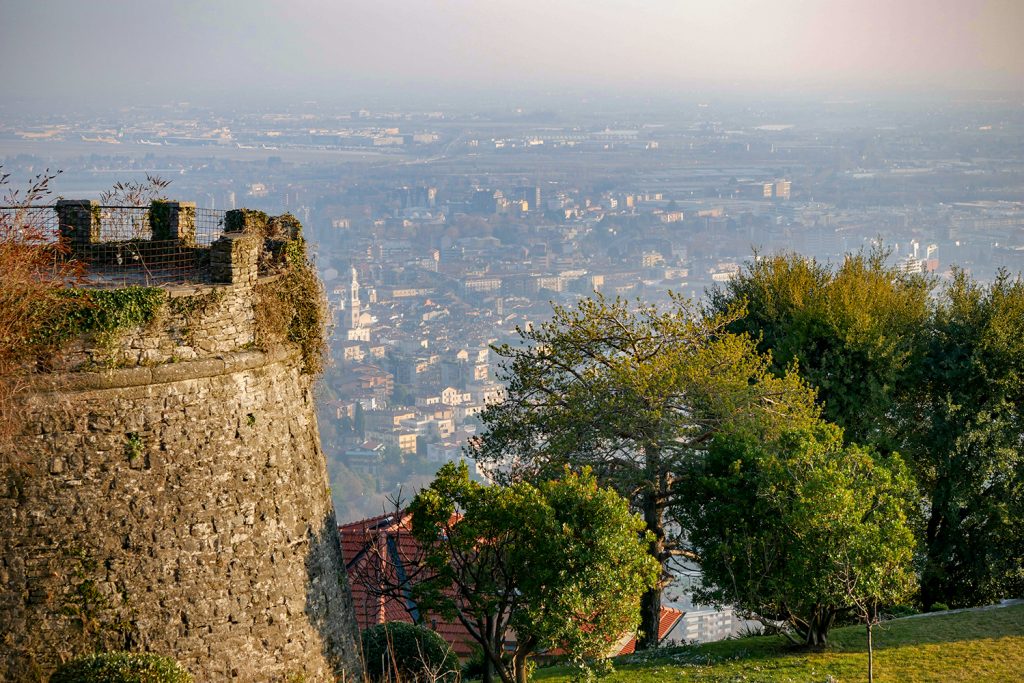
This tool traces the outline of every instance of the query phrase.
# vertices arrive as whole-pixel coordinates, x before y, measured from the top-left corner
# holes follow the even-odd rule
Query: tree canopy
[[[744,435],[724,434],[716,438],[705,459],[696,468],[689,497],[679,508],[680,519],[700,560],[703,586],[694,592],[696,601],[736,606],[740,611],[766,621],[782,623],[791,628],[802,645],[825,645],[828,631],[838,615],[868,606],[898,603],[909,596],[915,584],[912,562],[914,540],[907,514],[913,505],[914,483],[898,455],[885,457],[856,446],[844,446],[839,428],[823,423],[812,428],[787,431],[769,443]]]
[[[921,276],[907,276],[886,264],[887,252],[879,249],[850,256],[836,269],[794,253],[757,258],[722,288],[710,292],[709,313],[715,315],[742,308],[743,314],[728,324],[730,332],[750,334],[761,352],[771,354],[773,371],[781,376],[797,362],[800,374],[816,389],[825,419],[843,427],[846,440],[891,449],[896,417],[892,406],[905,398],[920,337],[929,316],[928,295],[934,283]]]
[[[663,566],[674,557],[690,555],[682,536],[669,523],[669,511],[689,494],[687,472],[720,432],[744,433],[758,439],[770,439],[788,428],[815,421],[817,413],[812,391],[793,373],[773,374],[769,357],[758,352],[749,337],[728,333],[727,326],[739,319],[740,311],[730,310],[702,317],[688,300],[675,296],[663,311],[657,306],[599,298],[582,300],[575,308],[555,307],[553,319],[531,330],[520,330],[521,344],[495,349],[506,361],[504,376],[509,387],[506,401],[488,407],[481,416],[486,429],[473,446],[473,457],[508,476],[538,478],[556,475],[566,465],[591,467],[600,482],[613,487],[639,511],[653,537],[648,552]],[[661,583],[643,597],[640,648],[657,644]]]
[[[729,323],[728,329],[753,335],[762,351],[772,353],[774,373],[783,374],[796,359],[801,374],[816,389],[826,418],[845,428],[847,441],[869,444],[888,452],[899,451],[906,457],[919,484],[919,536],[921,552],[921,601],[926,609],[936,602],[965,607],[1022,592],[1024,583],[1024,469],[1021,407],[1024,396],[1024,283],[1002,272],[991,285],[981,285],[959,270],[943,288],[920,276],[908,277],[885,264],[885,251],[851,256],[835,270],[794,254],[763,258],[751,264],[723,289],[711,294],[710,314],[743,309],[743,314]]]
[[[421,491],[411,503],[413,535],[423,550],[422,565],[427,571],[409,586],[420,608],[461,622],[482,647],[493,668],[506,683],[527,681],[527,660],[535,651],[561,648],[579,663],[606,657],[615,641],[638,626],[640,595],[657,581],[658,565],[647,553],[643,520],[630,513],[626,502],[612,490],[599,487],[592,474],[564,472],[562,478],[533,484],[521,480],[509,486],[485,486],[470,480],[466,465],[445,464],[430,487]],[[516,647],[510,663],[501,657],[507,627],[516,633]]]
[[[1024,282],[1002,272],[990,286],[981,285],[959,271],[934,305],[913,380],[919,391],[916,402],[906,407],[905,451],[913,458],[926,501],[923,539],[927,550],[922,575],[922,601],[928,606],[939,600],[953,606],[964,606],[1024,593],[1024,350]]]

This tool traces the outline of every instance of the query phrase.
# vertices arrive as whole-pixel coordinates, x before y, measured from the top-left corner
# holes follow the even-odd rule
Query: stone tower
[[[108,648],[150,651],[175,658],[200,681],[333,681],[360,679],[357,633],[316,424],[312,393],[320,340],[318,281],[306,262],[298,223],[290,217],[270,218],[258,212],[231,211],[219,222],[185,203],[161,203],[135,215],[135,240],[105,235],[104,210],[86,202],[64,202],[56,207],[61,238],[70,244],[98,288],[81,288],[53,313],[54,349],[43,370],[26,368],[22,428],[0,452],[0,680],[41,680],[63,658]],[[159,286],[125,286],[140,277]],[[203,220],[215,227],[203,234]]]
[[[355,329],[359,327],[359,322],[361,311],[361,307],[359,295],[359,286],[357,270],[352,266],[351,273],[351,281],[349,293],[349,329]]]

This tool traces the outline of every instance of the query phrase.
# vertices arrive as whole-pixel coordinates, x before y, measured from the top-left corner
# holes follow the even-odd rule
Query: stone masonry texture
[[[82,337],[71,342],[54,362],[65,369],[110,365],[118,367],[149,366],[214,357],[254,345],[256,338],[253,290],[250,284],[233,285],[202,285],[167,287],[168,304],[156,324],[120,336],[107,345],[94,338]],[[185,301],[187,312],[176,312],[177,301]]]
[[[98,371],[75,370],[94,350],[89,340],[74,343],[57,371],[36,380],[26,402],[26,427],[5,450],[0,476],[0,681],[42,680],[61,659],[103,648],[143,650],[175,657],[198,681],[328,681],[361,679],[358,638],[316,424],[310,376],[302,374],[298,351],[287,344],[255,350],[252,286],[243,284],[172,294],[209,297],[201,315],[165,315],[154,325],[123,334],[113,349],[118,368]]]

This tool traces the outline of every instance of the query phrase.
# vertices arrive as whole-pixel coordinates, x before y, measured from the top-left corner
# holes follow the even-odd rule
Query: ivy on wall
[[[301,349],[304,373],[317,374],[322,370],[326,351],[326,336],[327,314],[325,297],[320,280],[306,257],[305,241],[300,237],[287,242],[285,249],[285,265],[278,278],[257,285],[255,290],[256,300],[254,304],[257,344],[265,347],[284,340],[297,344]]]
[[[117,289],[103,290],[72,288],[55,291],[46,304],[47,308],[29,342],[38,349],[40,356],[55,352],[62,344],[80,335],[93,334],[99,346],[107,350],[114,344],[118,335],[130,329],[147,325],[156,320],[164,306],[167,298],[166,291],[157,287],[131,286]]]
[[[38,304],[34,317],[36,322],[24,345],[42,368],[69,341],[84,336],[93,338],[97,349],[108,356],[106,364],[113,363],[112,355],[119,337],[130,330],[150,325],[166,313],[181,319],[185,339],[192,345],[204,317],[221,303],[225,294],[223,288],[216,287],[207,292],[188,296],[169,297],[165,289],[158,287],[130,286],[114,289],[68,288],[56,289]],[[325,339],[328,316],[322,284],[307,257],[305,240],[301,236],[301,225],[290,215],[268,217],[262,212],[229,212],[229,218],[250,223],[244,230],[263,236],[263,251],[269,255],[266,268],[273,277],[266,277],[255,286],[253,306],[255,318],[255,345],[265,349],[281,343],[294,343],[301,349],[304,373],[317,374],[322,370],[326,351]]]

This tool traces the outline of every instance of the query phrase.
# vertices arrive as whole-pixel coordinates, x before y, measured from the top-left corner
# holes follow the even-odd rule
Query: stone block
[[[192,202],[186,202],[155,200],[151,204],[149,214],[149,221],[153,241],[174,241],[184,247],[196,247],[196,204]]]
[[[257,262],[260,245],[256,236],[248,233],[227,233],[214,242],[210,248],[210,276],[211,282],[222,284],[254,284],[258,276]]]
[[[69,200],[63,199],[57,201],[55,207],[58,218],[60,239],[74,251],[80,250],[88,245],[100,242],[100,211],[98,202],[90,200]]]
[[[255,234],[262,238],[267,232],[270,219],[268,215],[261,211],[247,209],[228,210],[225,215],[224,224],[226,233],[237,233],[246,232]]]

